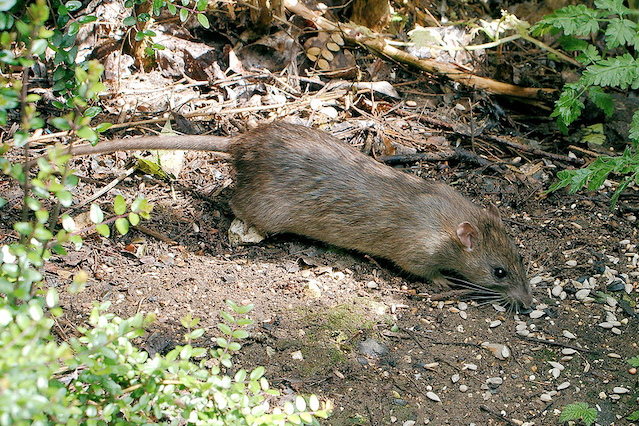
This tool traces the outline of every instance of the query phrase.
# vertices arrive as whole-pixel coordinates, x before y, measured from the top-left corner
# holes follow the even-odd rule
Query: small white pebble
[[[462,370],[467,369],[467,370],[476,371],[478,367],[477,365],[473,364],[464,364]]]
[[[613,333],[617,335],[621,335],[621,330],[615,327],[614,327],[611,329],[612,333]]]
[[[495,321],[491,321],[489,325],[490,328],[494,328],[497,327],[502,324],[502,321],[500,320],[493,320]]]
[[[553,287],[551,292],[553,296],[558,297],[560,296],[564,288],[558,285],[554,287]]]
[[[462,310],[460,312],[459,310],[459,314],[462,319],[466,320],[468,316],[467,312]]]
[[[557,379],[561,374],[561,370],[557,368],[554,368],[550,370],[550,372],[554,379]]]
[[[570,348],[565,348],[563,349],[562,350],[562,354],[567,355],[572,355],[578,352],[574,349]]]
[[[610,329],[614,327],[614,325],[612,323],[608,322],[603,322],[599,324],[599,326],[606,329]]]
[[[459,388],[460,392],[466,392],[468,390],[468,386],[463,384],[459,386]]]
[[[611,297],[607,297],[606,299],[606,303],[610,306],[612,307],[616,307],[617,305],[617,300]]]
[[[561,364],[553,361],[548,361],[548,362],[551,366],[560,370],[562,371],[566,368]]]
[[[408,100],[405,102],[406,106],[410,107],[414,107],[417,106],[417,102],[416,102],[412,100]]]
[[[567,388],[570,387],[570,382],[566,381],[557,386],[557,390],[562,390]]]
[[[503,379],[500,377],[493,377],[486,379],[486,383],[490,385],[495,385],[499,386],[499,385],[503,384]]]
[[[540,396],[540,399],[545,402],[549,402],[553,400],[552,399],[551,395],[545,393]]]
[[[464,302],[459,302],[458,304],[458,308],[460,311],[464,311],[468,309],[468,304]]]
[[[562,335],[563,333],[563,336],[569,339],[576,339],[576,336],[574,334],[567,330],[563,330]]]
[[[614,353],[608,353],[607,356],[611,358],[621,359],[620,358],[622,357],[618,354]]]
[[[566,265],[570,267],[574,267],[578,264],[576,260],[570,260],[566,262]]]
[[[518,330],[517,333],[518,334],[524,337],[526,337],[530,335],[530,331],[528,330]]]
[[[460,379],[460,375],[458,374],[454,374],[451,378],[452,383],[457,383]]]

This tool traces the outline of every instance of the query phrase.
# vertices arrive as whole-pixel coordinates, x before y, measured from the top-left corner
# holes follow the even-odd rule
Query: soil
[[[454,165],[437,171],[422,164],[420,174],[447,181],[479,204],[497,203],[529,268],[541,317],[532,320],[530,313],[516,313],[475,302],[431,301],[427,296],[444,290],[406,275],[386,262],[291,235],[273,236],[256,245],[231,247],[227,234],[232,217],[227,201],[232,186],[211,197],[231,175],[229,165],[202,153],[189,153],[180,178],[173,186],[137,174],[123,180],[105,201],[120,193],[129,201],[142,194],[155,204],[152,220],[143,224],[174,242],[168,243],[133,229],[127,236],[87,237],[81,250],[55,259],[47,266],[46,283],[58,288],[64,313],[58,324],[60,337],[74,334],[76,326],[83,325],[95,302],[112,302],[109,311],[125,318],[139,312],[156,314],[157,320],[138,344],[151,352],[166,352],[179,343],[185,331],[179,320],[190,313],[207,332],[196,344],[212,348],[225,299],[256,306],[250,315],[255,322],[241,352],[235,358],[235,369],[265,365],[269,381],[285,395],[310,392],[333,402],[334,410],[326,425],[429,424],[513,425],[500,417],[536,425],[558,424],[558,412],[567,404],[582,400],[599,409],[599,425],[631,424],[621,418],[636,409],[638,376],[630,374],[628,359],[639,354],[637,316],[637,229],[635,216],[610,211],[610,194],[569,195],[560,192],[546,196],[540,183],[514,181]],[[75,199],[86,199],[124,170],[124,153],[75,161],[79,175],[91,175],[93,182],[81,180]],[[80,268],[89,272],[89,284],[81,294],[69,294],[70,276]],[[585,279],[596,283],[591,300],[577,300],[575,293]],[[501,361],[484,344],[506,345],[511,355]],[[599,326],[612,312],[620,323],[614,331]],[[563,286],[565,300],[550,294],[556,285]],[[635,286],[631,295],[620,289],[619,282]],[[629,394],[614,394],[613,387],[625,387]],[[531,333],[527,338],[517,333],[517,325]],[[574,355],[561,354],[565,348],[576,348]],[[570,386],[555,393],[558,386],[566,381]],[[550,362],[560,363],[563,369],[556,371]],[[438,403],[429,397],[429,391],[438,396]]]
[[[627,360],[639,356],[639,237],[637,227],[637,186],[630,185],[614,210],[609,207],[617,182],[608,182],[596,193],[545,192],[570,159],[542,158],[528,151],[485,142],[482,135],[521,136],[537,148],[559,154],[590,152],[591,147],[561,135],[547,117],[553,104],[521,103],[476,92],[445,80],[411,71],[358,49],[358,72],[371,80],[387,80],[401,89],[401,100],[372,92],[334,95],[340,102],[323,105],[329,113],[340,110],[340,119],[330,120],[315,111],[300,113],[309,103],[290,103],[324,87],[317,73],[299,93],[291,96],[276,73],[241,75],[223,81],[204,73],[189,79],[214,81],[199,92],[200,84],[173,89],[173,79],[153,73],[118,80],[108,119],[146,111],[160,111],[193,102],[193,110],[217,107],[230,110],[207,123],[217,135],[238,132],[259,108],[248,102],[282,96],[290,109],[265,106],[262,115],[299,116],[370,153],[372,139],[385,153],[410,153],[449,148],[458,143],[500,167],[482,167],[453,160],[436,162],[414,161],[395,166],[428,178],[447,182],[481,206],[497,205],[527,265],[536,299],[536,309],[518,313],[476,301],[434,296],[450,291],[407,275],[386,261],[290,235],[275,235],[255,245],[232,246],[227,235],[233,216],[228,204],[233,175],[228,163],[205,153],[189,153],[172,184],[138,173],[124,178],[131,154],[119,153],[71,160],[81,178],[71,215],[86,213],[91,197],[115,179],[123,180],[95,201],[107,211],[117,193],[130,202],[142,195],[155,205],[152,218],[123,236],[87,236],[81,250],[52,258],[45,268],[46,284],[57,288],[64,313],[53,329],[61,340],[78,333],[95,303],[110,302],[109,311],[125,318],[139,312],[156,314],[157,320],[136,343],[151,353],[164,353],[182,342],[185,331],[179,320],[188,314],[199,319],[205,334],[195,344],[213,348],[225,299],[255,306],[249,315],[255,322],[234,361],[234,368],[265,366],[270,384],[290,399],[294,393],[314,394],[333,403],[333,413],[323,425],[555,425],[565,405],[582,401],[597,409],[599,425],[632,425],[626,417],[639,408],[639,378]],[[498,80],[534,87],[562,87],[562,68],[533,46],[521,53],[519,44],[488,51],[485,74]],[[4,244],[13,237],[11,226],[20,216],[21,190],[14,182],[0,181],[0,196],[9,201],[0,211],[0,238]],[[200,61],[230,71],[230,51],[240,39],[240,29],[220,30],[207,47],[218,56]],[[72,275],[81,269],[88,272],[88,286],[79,294],[70,293]],[[343,131],[348,121],[374,121],[377,126],[361,139],[362,132]],[[179,64],[169,48],[164,59],[176,68],[176,81],[198,66]],[[485,4],[451,1],[450,10],[478,10],[483,17]],[[628,133],[623,120],[612,117],[605,128]],[[223,14],[213,28],[231,28],[231,18]],[[597,114],[584,117],[584,126],[604,119]],[[623,140],[608,141],[607,150],[619,147]],[[147,106],[147,100],[170,103]],[[525,4],[541,14],[536,4]]]

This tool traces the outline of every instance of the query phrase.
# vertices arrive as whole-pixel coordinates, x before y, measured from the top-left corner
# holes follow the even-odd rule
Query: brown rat
[[[325,132],[298,125],[279,122],[260,126],[235,138],[208,136],[160,136],[124,139],[100,144],[73,148],[73,156],[126,150],[155,149],[218,151],[230,153],[236,173],[236,188],[231,200],[231,206],[235,214],[246,223],[265,233],[292,233],[302,235],[334,245],[389,259],[407,271],[430,280],[450,280],[456,284],[482,292],[487,300],[530,306],[533,298],[520,255],[508,236],[495,206],[485,210],[473,204],[448,185],[431,182],[386,166],[359,152]]]

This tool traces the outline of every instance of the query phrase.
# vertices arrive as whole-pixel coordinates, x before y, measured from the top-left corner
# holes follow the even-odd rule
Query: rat
[[[487,210],[475,205],[450,186],[400,171],[380,163],[326,132],[284,121],[261,125],[234,138],[201,135],[157,136],[123,139],[71,148],[72,155],[101,154],[118,151],[155,149],[217,151],[230,154],[236,177],[236,186],[229,205],[236,216],[265,234],[290,233],[301,235],[333,245],[388,259],[406,271],[432,281],[471,289],[479,293],[484,300],[526,307],[533,305],[533,297],[520,254],[509,237],[496,207],[491,204]]]

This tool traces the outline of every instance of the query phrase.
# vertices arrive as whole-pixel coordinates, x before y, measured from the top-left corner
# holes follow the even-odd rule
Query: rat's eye
[[[493,271],[494,276],[499,279],[502,279],[506,277],[507,275],[507,271],[503,268],[499,267],[495,267]]]

